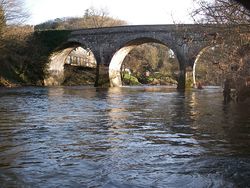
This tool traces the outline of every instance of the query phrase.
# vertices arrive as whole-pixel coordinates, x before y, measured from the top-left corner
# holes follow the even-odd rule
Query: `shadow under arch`
[[[58,86],[62,84],[65,78],[64,75],[64,66],[66,63],[67,59],[71,52],[78,48],[81,48],[88,56],[94,60],[95,64],[97,64],[95,56],[93,52],[88,48],[82,44],[81,43],[73,42],[68,42],[70,43],[66,43],[59,47],[53,52],[51,54],[49,58],[49,60],[46,71],[46,77],[44,80],[44,85],[47,86]]]
[[[120,87],[122,86],[121,73],[121,67],[123,62],[125,58],[129,53],[132,50],[136,47],[143,44],[150,43],[155,43],[163,45],[167,47],[171,50],[172,50],[174,54],[176,54],[174,50],[169,47],[171,46],[167,44],[158,39],[142,37],[143,38],[139,38],[133,39],[126,43],[120,46],[111,59],[109,66],[109,74],[110,86],[113,87]]]

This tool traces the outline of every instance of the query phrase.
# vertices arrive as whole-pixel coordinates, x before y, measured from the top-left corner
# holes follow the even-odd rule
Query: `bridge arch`
[[[198,53],[195,58],[192,69],[192,73],[193,87],[197,88],[197,65],[198,65],[202,62],[198,62],[203,58],[204,54],[206,57],[209,54],[209,62],[211,62],[213,66],[214,65],[220,65],[218,64],[222,61],[219,60],[224,58],[221,57],[226,53],[226,49],[223,48],[227,46],[227,44],[215,43],[216,44],[211,44],[202,48]],[[216,83],[221,85],[223,80],[223,76],[225,77],[227,75],[223,75],[225,72],[222,74],[221,73],[222,77],[218,79],[220,80],[219,83],[218,82],[218,80],[214,82]],[[218,67],[218,68],[214,67],[212,72],[214,73],[221,68]],[[228,62],[228,66],[230,66],[230,62]],[[219,53],[216,51],[219,50]],[[219,56],[217,55],[215,54],[219,54]],[[214,75],[213,78],[215,78]],[[206,54],[207,52],[208,54]],[[222,72],[222,69],[221,70]]]
[[[212,46],[207,46],[203,48],[198,52],[198,53],[195,58],[195,60],[193,64],[192,71],[193,86],[195,88],[197,87],[196,76],[196,70],[197,64],[201,57],[208,49],[214,47]]]
[[[95,69],[97,64],[96,59],[94,53],[88,48],[82,44],[80,43],[73,42],[69,42],[59,47],[53,52],[51,53],[47,67],[46,73],[46,77],[44,80],[44,86],[60,85],[62,84],[65,78],[65,74],[64,73],[66,64],[72,64],[76,66],[84,66],[83,64],[87,64],[85,66],[90,66]],[[78,53],[82,53],[82,56],[86,56],[84,61],[81,57],[75,59],[75,61],[72,60],[71,57],[72,54],[76,54]],[[84,62],[87,61],[89,62]]]
[[[110,86],[113,87],[120,87],[122,86],[121,73],[121,67],[124,60],[127,55],[135,48],[140,45],[148,43],[155,43],[163,45],[167,47],[172,50],[175,54],[174,50],[175,51],[174,49],[171,49],[171,46],[165,42],[162,41],[164,40],[153,38],[155,37],[137,37],[139,38],[131,39],[127,42],[120,45],[111,58],[109,66],[109,74]]]

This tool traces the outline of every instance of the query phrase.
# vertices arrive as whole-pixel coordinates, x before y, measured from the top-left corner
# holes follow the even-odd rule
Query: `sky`
[[[193,7],[193,0],[25,0],[25,5],[31,15],[30,18],[27,22],[29,24],[34,25],[50,20],[58,18],[67,17],[83,16],[86,9],[93,7],[96,9],[104,9],[108,11],[111,17],[127,21],[131,25],[156,24],[172,24],[173,22],[178,23],[192,23],[192,19],[188,16]]]

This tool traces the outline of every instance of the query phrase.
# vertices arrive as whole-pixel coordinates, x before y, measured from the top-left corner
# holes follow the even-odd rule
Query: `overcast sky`
[[[26,6],[31,14],[31,18],[29,19],[28,23],[33,25],[53,19],[57,18],[78,16],[82,16],[87,8],[93,7],[97,9],[104,8],[109,12],[109,16],[127,21],[130,24],[172,24],[174,19],[178,23],[192,23],[192,21],[188,15],[191,10],[192,10],[193,4],[192,0],[25,0]]]

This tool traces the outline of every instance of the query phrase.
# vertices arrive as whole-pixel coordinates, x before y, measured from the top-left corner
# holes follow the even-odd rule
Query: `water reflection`
[[[249,129],[250,121],[248,105],[232,103],[225,106],[221,101],[223,101],[220,89],[213,89],[195,90],[184,93],[180,93],[170,88],[152,87],[132,87],[103,89],[99,88],[82,87],[33,88],[4,89],[0,90],[0,183],[4,187],[151,187],[248,187],[250,175],[249,169],[250,165],[249,153],[250,135]]]

